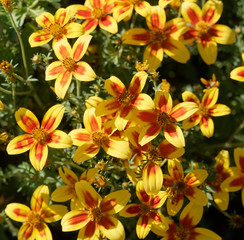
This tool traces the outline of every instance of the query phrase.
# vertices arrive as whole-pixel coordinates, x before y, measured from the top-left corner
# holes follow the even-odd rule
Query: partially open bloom
[[[195,102],[198,106],[198,111],[191,116],[185,120],[183,121],[183,125],[182,125],[185,130],[187,130],[199,124],[201,132],[208,138],[212,136],[214,132],[214,125],[213,121],[210,116],[214,116],[215,117],[227,115],[231,113],[231,109],[225,105],[223,104],[216,104],[216,103],[218,99],[219,90],[216,86],[212,88],[208,89],[205,93],[202,99],[202,103],[200,103],[200,102],[196,95],[191,92],[185,91],[182,95],[183,101],[185,101],[190,102],[188,101]]]
[[[215,24],[221,16],[223,8],[223,3],[220,1],[207,1],[201,10],[199,6],[195,3],[187,2],[182,3],[181,13],[189,28],[187,32],[182,35],[183,39],[186,44],[192,44],[196,39],[198,51],[200,55],[204,62],[210,65],[215,63],[217,56],[217,43],[222,44],[232,44],[235,39],[235,35],[233,31],[227,26],[220,24]]]
[[[221,185],[221,189],[224,191],[231,192],[235,192],[241,190],[242,201],[243,207],[244,205],[244,149],[240,148],[235,148],[234,151],[234,158],[236,166],[231,168],[233,171],[234,172],[233,176],[229,176]]]
[[[54,46],[54,50],[55,54],[60,61],[55,61],[48,66],[46,70],[46,74],[45,79],[48,80],[56,79],[55,84],[55,92],[59,98],[64,98],[65,95],[70,85],[73,76],[80,81],[91,81],[95,79],[96,75],[93,70],[88,63],[84,62],[85,61],[80,61],[84,55],[87,49],[89,44],[92,37],[91,35],[83,35],[77,39],[71,50],[71,47],[67,40],[61,40],[57,42]]]
[[[192,202],[190,202],[184,209],[181,213],[179,219],[179,225],[178,225],[172,220],[168,218],[166,218],[169,227],[167,231],[159,227],[154,227],[153,232],[154,232],[158,235],[164,237],[160,240],[188,240],[186,239],[193,240],[221,240],[222,238],[218,235],[212,231],[204,228],[199,227],[195,228],[195,227],[200,221],[203,215],[203,207],[196,204]]]
[[[109,14],[113,12],[115,5],[115,1],[107,0],[86,0],[84,5],[79,4],[71,5],[66,9],[68,9],[72,11],[78,19],[82,19],[85,20],[82,24],[83,27],[85,31],[85,33],[90,33],[95,30],[98,25],[102,29],[109,32],[114,34],[117,33],[118,29],[117,23],[115,19],[111,16]]]
[[[215,192],[213,194],[214,201],[222,211],[223,211],[227,210],[229,202],[229,193],[221,189],[221,185],[225,179],[226,179],[232,175],[233,175],[233,172],[229,166],[230,163],[229,158],[229,152],[225,150],[221,150],[217,156],[215,157],[216,163],[213,167],[216,171],[216,175],[213,181],[206,182],[213,188]]]
[[[168,56],[181,63],[185,63],[190,59],[190,54],[188,50],[183,43],[178,40],[180,36],[185,30],[185,22],[180,18],[175,18],[167,22],[166,21],[166,15],[164,9],[158,6],[152,6],[151,9],[151,14],[146,18],[148,27],[150,31],[146,29],[142,28],[138,28],[130,29],[123,34],[122,38],[123,44],[129,44],[142,46],[147,45],[143,57],[143,62],[147,60],[150,68],[155,70],[160,66],[165,52]]]
[[[168,228],[167,224],[164,217],[161,212],[157,211],[157,209],[161,207],[164,203],[167,197],[166,193],[165,191],[161,191],[156,194],[150,194],[152,195],[147,194],[144,188],[143,183],[142,181],[139,181],[136,186],[136,194],[141,203],[142,204],[128,204],[119,214],[120,216],[127,217],[134,217],[140,215],[140,216],[137,222],[136,228],[136,232],[139,239],[143,239],[147,236],[151,229],[153,225],[160,225],[160,226],[165,232]]]
[[[53,39],[53,45],[58,41],[61,39],[74,38],[78,37],[84,34],[84,30],[80,23],[70,22],[71,18],[71,12],[63,8],[61,8],[56,11],[55,16],[48,12],[45,12],[36,18],[36,22],[42,27],[44,28],[43,30],[39,30],[31,34],[29,38],[29,42],[31,46],[31,47],[35,47],[43,45],[47,43]]]
[[[101,146],[107,154],[117,158],[126,159],[130,158],[131,152],[128,142],[124,140],[110,135],[112,134],[108,132],[102,121],[101,117],[97,117],[95,114],[95,108],[90,108],[85,111],[83,118],[83,121],[85,128],[77,129],[73,130],[68,134],[71,136],[74,145],[79,146],[74,155],[74,161],[79,163],[80,162],[85,161],[94,157],[99,151]]]
[[[174,216],[179,212],[182,207],[184,200],[184,195],[191,201],[199,205],[203,206],[208,203],[208,199],[205,193],[197,187],[204,182],[208,175],[207,171],[203,169],[196,169],[190,172],[184,177],[184,173],[183,168],[181,164],[178,159],[168,159],[168,169],[169,175],[164,174],[163,186],[165,186],[168,197],[167,202],[167,210],[169,215]]]
[[[203,92],[206,92],[208,88],[209,89],[213,87],[219,87],[219,80],[218,82],[214,73],[212,76],[212,80],[211,78],[209,81],[203,78],[200,79],[203,84],[205,85],[206,89],[203,90]]]
[[[52,236],[51,232],[46,223],[56,222],[62,218],[67,211],[67,207],[62,205],[48,205],[49,199],[49,191],[48,186],[44,185],[40,185],[34,192],[31,199],[30,203],[31,209],[27,206],[19,203],[12,203],[7,205],[5,211],[6,215],[15,221],[24,223],[19,230],[18,235],[18,240],[41,239],[45,239],[52,240]]]
[[[125,127],[132,115],[134,109],[147,109],[152,108],[153,104],[150,97],[146,94],[141,92],[145,85],[147,78],[148,74],[143,71],[136,73],[133,77],[130,84],[128,91],[122,81],[116,77],[112,76],[105,81],[105,88],[113,97],[105,100],[98,105],[95,112],[97,116],[107,115],[111,114],[116,113],[114,123],[116,128],[120,131],[124,130]]]
[[[127,21],[131,19],[133,11],[133,8],[139,14],[144,17],[146,17],[150,14],[151,10],[151,6],[150,5],[147,1],[141,0],[115,0],[116,4],[115,8],[113,12],[113,17],[117,20],[115,21],[119,22],[122,20]]]
[[[139,144],[143,145],[149,142],[155,138],[161,132],[162,128],[164,135],[168,142],[172,144],[178,148],[185,147],[185,140],[181,129],[178,125],[174,124],[187,118],[193,114],[197,111],[197,106],[195,103],[191,102],[180,103],[173,107],[173,104],[171,96],[168,92],[162,91],[157,91],[154,101],[154,105],[153,109],[148,110],[144,110],[138,111],[136,116],[136,120],[140,122],[141,124],[146,126],[142,130],[139,137]]]
[[[125,233],[124,228],[120,221],[116,218],[112,216],[122,210],[127,203],[130,198],[130,193],[126,190],[121,190],[113,192],[109,194],[102,198],[88,182],[82,180],[75,184],[76,192],[81,203],[84,206],[85,210],[78,209],[68,212],[63,218],[61,222],[63,232],[64,231],[71,231],[80,230],[78,235],[78,239],[95,239],[95,236],[100,236],[99,231],[101,231],[103,235],[112,240],[125,240]]]
[[[7,12],[12,12],[13,11],[13,7],[12,2],[11,0],[0,0],[0,1]]]
[[[78,199],[78,197],[75,191],[75,184],[80,180],[85,180],[91,183],[93,179],[94,179],[98,169],[92,168],[87,171],[83,172],[79,180],[75,173],[67,167],[63,166],[63,170],[61,166],[59,169],[59,174],[64,183],[68,184],[58,188],[52,193],[51,197],[52,201],[60,202],[64,202],[68,200],[72,200],[70,202],[70,206],[71,210],[72,210],[83,207]]]
[[[13,155],[23,153],[30,150],[29,156],[32,166],[38,171],[42,170],[46,162],[48,154],[48,147],[55,148],[67,148],[72,146],[72,141],[70,137],[64,132],[56,129],[62,120],[65,108],[62,104],[57,104],[49,109],[45,114],[42,121],[41,126],[38,120],[34,114],[29,110],[25,108],[20,108],[15,114],[15,118],[17,122],[21,129],[28,133],[17,137],[10,141],[7,147],[8,154]]]

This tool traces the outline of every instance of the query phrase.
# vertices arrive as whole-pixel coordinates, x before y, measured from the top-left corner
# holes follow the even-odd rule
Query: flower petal
[[[150,4],[146,1],[140,1],[138,2],[134,5],[135,9],[136,12],[140,15],[144,17],[146,17],[151,14],[151,8]]]
[[[155,97],[154,101],[156,109],[160,111],[160,112],[164,112],[168,114],[170,114],[172,109],[172,100],[171,96],[168,92],[162,91],[157,91]]]
[[[49,65],[48,66],[46,69],[45,74],[45,80],[49,80],[56,79],[59,75],[64,73],[65,71],[65,69],[62,62],[60,61],[56,61],[54,62],[53,62]]]
[[[218,235],[212,231],[208,229],[202,228],[194,228],[194,232],[199,235],[198,236],[197,238],[196,236],[196,240],[201,239],[216,240],[221,240],[222,238]]]
[[[223,104],[215,104],[212,108],[208,109],[208,114],[215,117],[220,116],[229,115],[231,113],[231,109],[225,105]]]
[[[230,74],[230,78],[231,78],[237,81],[244,82],[244,66],[240,66],[242,67],[238,67],[232,70]]]
[[[207,41],[203,42],[199,41],[197,43],[198,52],[199,52],[201,57],[205,63],[209,65],[214,64],[217,58],[217,43],[213,41]]]
[[[151,41],[151,35],[149,31],[143,28],[133,28],[128,30],[123,34],[122,39],[123,44],[127,44],[143,46],[147,44]]]
[[[42,209],[43,209],[48,205],[49,199],[49,189],[47,185],[42,185],[38,187],[37,187],[33,193],[32,198],[31,196],[31,201],[30,205],[32,210],[33,211],[37,213]]]
[[[7,205],[5,209],[5,212],[9,218],[13,219],[14,221],[21,222],[27,222],[28,220],[28,215],[30,212],[31,211],[30,208],[25,205],[18,203],[11,203]]]
[[[156,138],[161,131],[163,127],[158,124],[154,123],[155,124],[151,124],[143,128],[139,136],[139,138],[138,140],[140,145],[142,146],[148,143],[155,138]]]
[[[213,108],[216,103],[218,99],[219,92],[219,88],[215,87],[208,89],[205,93],[202,99],[202,105],[207,108]]]
[[[239,147],[237,148],[235,148],[234,151],[234,157],[235,163],[238,169],[240,169],[243,173],[244,171],[244,149],[243,149]]]
[[[43,208],[42,216],[44,221],[48,223],[55,222],[61,219],[68,211],[67,207],[63,205],[60,205],[54,204],[49,206],[44,209]]]
[[[18,234],[18,239],[32,240],[35,239],[35,238],[38,233],[37,229],[32,225],[31,225],[27,222],[28,223],[24,223],[20,228]],[[44,223],[42,223],[41,222],[40,227],[43,227]]]
[[[152,6],[151,9],[151,13],[148,17],[147,15],[146,21],[149,29],[152,30],[163,30],[165,25],[166,20],[166,16],[164,8],[162,8],[158,6]]]
[[[131,18],[133,11],[133,5],[131,4],[129,4],[125,2],[126,3],[120,3],[115,7],[117,8],[114,8],[113,14],[113,18],[118,22],[123,21],[121,20],[126,20]]]
[[[71,82],[72,78],[72,73],[68,71],[64,71],[66,72],[61,73],[57,78],[55,82],[55,92],[58,97],[62,99],[65,97],[65,93],[66,94]]]
[[[31,148],[29,154],[30,161],[33,167],[38,171],[42,170],[46,163],[47,158],[48,154],[48,149],[47,145],[42,145],[38,143],[34,143],[34,144]]]
[[[126,91],[126,87],[125,86],[120,79],[114,76],[111,76],[109,79],[105,80],[105,88],[108,92],[110,94],[115,97],[119,97],[121,93],[125,92]]]
[[[127,218],[128,217],[134,217],[140,214],[141,210],[141,205],[139,204],[129,204],[125,206],[119,213],[119,215]]]
[[[142,93],[138,94],[138,95],[133,103],[133,107],[134,107],[139,110],[144,110],[153,109],[154,107],[154,103],[150,96],[144,93]]]
[[[67,148],[72,146],[72,141],[69,135],[64,132],[59,130],[56,130],[51,133],[50,134],[50,140],[47,145],[52,148]]]
[[[81,24],[73,22],[67,24],[63,27],[65,34],[65,36],[68,38],[75,38],[79,37],[84,34],[84,28]]]
[[[31,34],[28,40],[32,48],[33,47],[37,47],[45,44],[49,42],[53,37],[47,30],[39,30]]]
[[[194,114],[190,117],[189,118],[184,120],[182,124],[183,129],[186,130],[187,130],[199,124],[201,119],[202,118],[200,114],[199,115],[197,111],[195,114]]]
[[[222,44],[233,44],[235,40],[235,35],[232,29],[227,26],[220,24],[215,24],[214,27],[213,25],[209,31],[209,32],[212,36],[212,39],[216,41],[217,43]]]
[[[97,116],[108,115],[109,115],[116,112],[121,107],[121,103],[116,99],[118,98],[113,97],[105,100],[104,99],[101,103],[100,102],[96,108],[95,112]]]
[[[238,191],[243,188],[244,177],[243,174],[236,174],[233,176],[231,176],[224,180],[221,184],[221,190],[228,192],[234,192]]]
[[[214,124],[212,119],[208,116],[203,116],[201,119],[200,124],[199,122],[200,129],[203,134],[204,135],[209,138],[212,137],[212,136],[214,132]]]
[[[222,211],[226,211],[228,209],[229,201],[229,193],[227,192],[220,191],[218,192],[214,192],[213,195],[214,201],[217,205]]]
[[[76,68],[73,72],[73,76],[78,80],[83,81],[91,81],[95,80],[96,76],[95,72],[93,70],[89,64],[85,62],[81,61],[77,63],[76,64]]]
[[[208,176],[208,174],[206,170],[202,169],[195,169],[188,173],[185,177],[185,181],[188,186],[190,186],[195,187],[200,185],[205,181]]]
[[[84,28],[86,34],[88,34],[94,31],[96,28],[98,24],[98,19],[87,19],[89,20],[85,20],[82,24],[83,29]]]
[[[88,142],[92,142],[91,134],[85,129],[75,129],[73,130],[72,130],[69,134],[73,142],[73,145],[79,146],[83,144]]]
[[[106,212],[106,214],[112,215],[117,213],[123,209],[129,200],[131,195],[128,190],[120,190],[111,193],[105,196],[102,200],[100,204],[100,209],[102,212]]]
[[[70,187],[72,186],[66,185],[64,186],[62,186],[56,189],[52,192],[51,197],[52,201],[59,202],[64,202],[70,200],[74,195],[73,190],[74,192],[74,188]]]
[[[44,28],[47,29],[53,24],[55,23],[54,18],[54,17],[51,13],[47,12],[43,12],[42,14],[37,17],[35,18],[37,19],[35,19],[38,24],[39,25]]]
[[[71,170],[68,168],[64,166],[63,167],[59,167],[58,172],[59,170],[59,174],[61,178],[65,184],[73,186],[78,180],[78,178],[76,174]]]
[[[138,238],[142,239],[146,238],[146,237],[150,231],[151,230],[151,226],[153,219],[148,216],[149,215],[144,214],[140,216],[137,222],[136,229],[136,231]]]
[[[185,141],[184,136],[180,127],[177,125],[173,123],[170,123],[166,125],[163,130],[164,135],[167,141],[169,142],[173,145],[178,148],[181,148],[185,146]]]
[[[78,237],[77,239],[80,240],[78,239],[87,240],[97,240],[97,238],[99,235],[100,234],[98,226],[95,221],[89,221],[85,226],[81,228],[79,232]]]
[[[181,6],[181,13],[185,21],[190,23],[192,25],[196,25],[200,20],[201,22],[202,16],[202,11],[198,5],[194,3],[187,2],[183,2]]]
[[[168,171],[171,177],[172,177],[176,180],[178,180],[183,179],[184,175],[184,173],[182,165],[178,159],[168,159]]]
[[[92,17],[92,10],[90,8],[80,4],[74,4],[69,6],[65,9],[71,10],[70,11],[74,13],[78,19],[88,19]]]
[[[118,25],[116,21],[113,17],[109,15],[106,15],[100,19],[99,22],[99,27],[104,30],[113,34],[117,33],[118,31]]]
[[[32,132],[35,128],[39,128],[40,127],[39,122],[35,115],[29,110],[25,108],[19,108],[15,113],[15,118],[17,123],[21,129],[28,133],[32,133]]]
[[[140,201],[141,202],[144,204],[148,205],[150,202],[150,195],[147,194],[145,190],[143,181],[141,179],[136,185],[136,194],[138,198]]]
[[[189,102],[194,102],[198,105],[200,105],[200,101],[197,96],[193,93],[188,91],[184,91],[182,94],[182,98],[184,102],[188,101]]]
[[[55,53],[55,54],[60,61],[61,61],[67,58],[72,58],[72,50],[70,45],[68,41],[64,39],[61,39],[61,40],[55,43],[53,47],[53,49]]]
[[[204,206],[208,203],[208,199],[205,193],[201,190],[196,187],[188,187],[184,192],[186,197],[192,202],[198,205]]]
[[[206,23],[207,21],[208,25],[212,25],[216,23],[219,19],[221,16],[223,9],[223,4],[220,0],[219,2],[215,1],[207,1],[204,5],[202,9],[202,18]]]
[[[168,195],[166,191],[161,191],[159,192],[155,195],[151,196],[150,202],[150,206],[154,209],[158,209],[159,208],[164,204],[167,199]]]
[[[92,38],[92,36],[87,34],[86,34],[82,36],[77,39],[72,48],[72,54],[74,61],[79,61],[84,55],[87,50],[89,44]]]
[[[55,21],[55,23],[60,24],[58,25],[63,26],[68,23],[68,22],[71,18],[71,12],[68,10],[64,8],[59,8],[56,12],[54,17]]]
[[[101,201],[102,199],[101,197],[95,190],[88,182],[84,180],[81,180],[75,184],[75,189],[78,197],[80,201],[86,209],[96,208]]]
[[[36,239],[41,239],[45,240],[52,239],[52,234],[49,228],[46,223],[41,222],[41,225],[39,229],[38,228],[34,228],[34,229],[37,233],[32,234],[36,236]]]
[[[141,72],[137,72],[133,77],[130,83],[128,90],[129,93],[134,96],[135,95],[141,93],[145,85],[148,75],[145,71],[139,71]]]
[[[184,153],[185,152],[184,148],[177,148],[173,145],[169,143],[165,138],[158,146],[158,151],[159,149],[160,155],[161,157],[169,159],[181,157]]]
[[[179,212],[183,205],[184,199],[184,198],[183,194],[178,194],[175,196],[171,199],[171,198],[167,200],[167,204],[166,205],[168,214],[171,216],[174,216]]]
[[[76,163],[79,163],[90,159],[97,155],[101,147],[93,143],[85,143],[78,147],[79,148],[75,151],[73,159]]]
[[[85,114],[84,112],[83,120],[85,127],[88,132],[93,133],[91,132],[101,131],[102,126],[102,122],[101,117],[97,117],[95,113],[95,108],[89,108],[91,109],[86,109]]]
[[[90,219],[87,211],[78,209],[77,210],[73,210],[65,214],[61,221],[62,229],[62,231],[66,232],[69,231],[73,231],[78,230],[82,228],[87,225],[90,221]]]
[[[58,126],[60,123],[62,119],[64,114],[65,108],[62,104],[56,104],[47,111],[44,116],[42,122],[41,126],[49,133],[53,132]]]
[[[21,135],[16,137],[12,140],[11,140],[7,146],[7,149],[6,149],[9,155],[11,155],[23,153],[29,150],[33,146],[34,142],[34,138],[30,135],[26,134],[27,135]]]

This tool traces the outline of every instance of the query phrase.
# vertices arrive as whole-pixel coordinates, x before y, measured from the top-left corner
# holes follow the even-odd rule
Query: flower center
[[[42,219],[40,215],[36,213],[32,212],[30,212],[28,216],[28,223],[33,226],[39,230],[41,230],[43,227],[42,220],[41,222]]]
[[[180,192],[184,192],[185,188],[186,190],[186,185],[183,180],[178,180],[180,181],[177,181],[175,185],[175,189]]]
[[[160,156],[159,152],[154,146],[150,146],[148,150],[147,151],[146,156],[148,160],[152,162],[156,162]]]
[[[64,32],[64,30],[59,24],[55,23],[53,24],[49,27],[49,32],[52,36],[56,37],[60,37]]]
[[[135,4],[139,2],[141,0],[130,0],[128,1],[132,4]]]
[[[148,205],[142,204],[140,205],[141,213],[142,214],[149,214],[151,209],[150,208]]]
[[[90,219],[92,220],[90,221],[94,221],[98,223],[101,219],[102,218],[102,214],[100,209],[98,208],[92,208],[90,209],[88,214]]]
[[[160,30],[154,30],[153,32],[152,30],[151,37],[151,41],[154,42],[162,43],[165,39],[167,39],[166,35],[165,35],[164,31]]]
[[[93,17],[97,19],[98,19],[102,18],[104,14],[104,10],[100,8],[95,8],[92,13]]]
[[[33,138],[39,143],[43,145],[47,143],[50,139],[50,135],[42,128],[35,128],[32,132]]]
[[[2,60],[2,63],[0,63],[0,68],[2,72],[8,73],[12,70],[12,66],[11,65],[8,61]]]
[[[99,145],[104,141],[107,139],[105,135],[103,134],[105,133],[99,132],[95,132],[93,133],[92,134],[92,139],[95,144]]]
[[[167,113],[163,112],[162,112],[158,114],[157,122],[161,125],[163,126],[170,122],[170,117]]]
[[[209,29],[209,27],[207,23],[203,21],[199,21],[201,22],[198,22],[196,26],[196,30],[198,31],[200,36],[204,35],[205,33],[206,35]]]
[[[72,58],[68,57],[66,58],[62,61],[63,66],[70,72],[74,71],[75,70],[77,66],[76,63]]]
[[[202,105],[200,105],[199,109],[201,114],[204,116],[208,114],[208,109],[206,108]]]
[[[122,92],[119,96],[118,99],[121,104],[125,105],[129,105],[132,101],[134,97],[134,96],[129,93],[130,92],[124,91],[126,92]]]
[[[189,238],[189,229],[181,228],[182,227],[177,227],[175,234],[175,239],[178,240],[188,240]]]

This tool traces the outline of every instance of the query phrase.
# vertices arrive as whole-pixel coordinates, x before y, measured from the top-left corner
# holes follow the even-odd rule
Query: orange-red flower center
[[[66,58],[62,61],[63,66],[67,69],[65,70],[68,70],[70,72],[74,71],[75,70],[77,66],[75,61],[70,57],[68,57]]]
[[[207,23],[203,21],[201,21],[196,24],[196,29],[198,32],[200,36],[204,35],[205,33],[206,35],[209,29],[209,27]]]
[[[189,234],[189,229],[178,227],[177,226],[175,233],[175,239],[178,240],[188,240],[190,235]]]
[[[121,104],[126,105],[130,105],[130,104],[132,101],[134,97],[135,96],[131,95],[128,91],[124,91],[126,92],[122,92],[119,96],[118,99]]]
[[[104,10],[100,8],[94,8],[92,14],[95,19],[99,19],[103,17],[104,13]]]
[[[50,139],[50,135],[44,130],[46,129],[40,128],[35,128],[32,132],[33,138],[39,143],[43,145],[47,143]]]
[[[161,112],[158,114],[157,121],[158,123],[163,126],[169,123],[171,118],[170,117],[167,113],[163,112]]]
[[[52,36],[56,37],[60,37],[62,34],[63,36],[64,30],[59,24],[55,23],[51,25],[48,30],[49,30],[49,32]]]
[[[152,30],[151,37],[151,41],[154,42],[162,43],[166,38],[167,40],[167,38],[163,30],[154,30],[153,32]]]
[[[140,213],[145,215],[149,214],[151,210],[149,206],[144,204],[141,204],[140,207],[140,211],[141,209]]]
[[[92,220],[90,221],[94,221],[98,223],[101,219],[102,217],[102,215],[101,210],[97,207],[96,208],[92,208],[90,209],[88,214],[90,219]]]
[[[95,144],[100,145],[103,141],[107,140],[107,138],[104,133],[100,132],[96,132],[92,133],[92,139]]]
[[[43,227],[42,221],[40,220],[42,220],[41,216],[37,213],[31,211],[28,216],[28,223],[33,226],[39,230],[41,230]]]

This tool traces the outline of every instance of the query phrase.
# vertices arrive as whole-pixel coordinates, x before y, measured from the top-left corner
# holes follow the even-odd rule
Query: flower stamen
[[[33,138],[39,143],[43,145],[47,143],[50,139],[50,135],[42,128],[35,128],[32,132]]]

